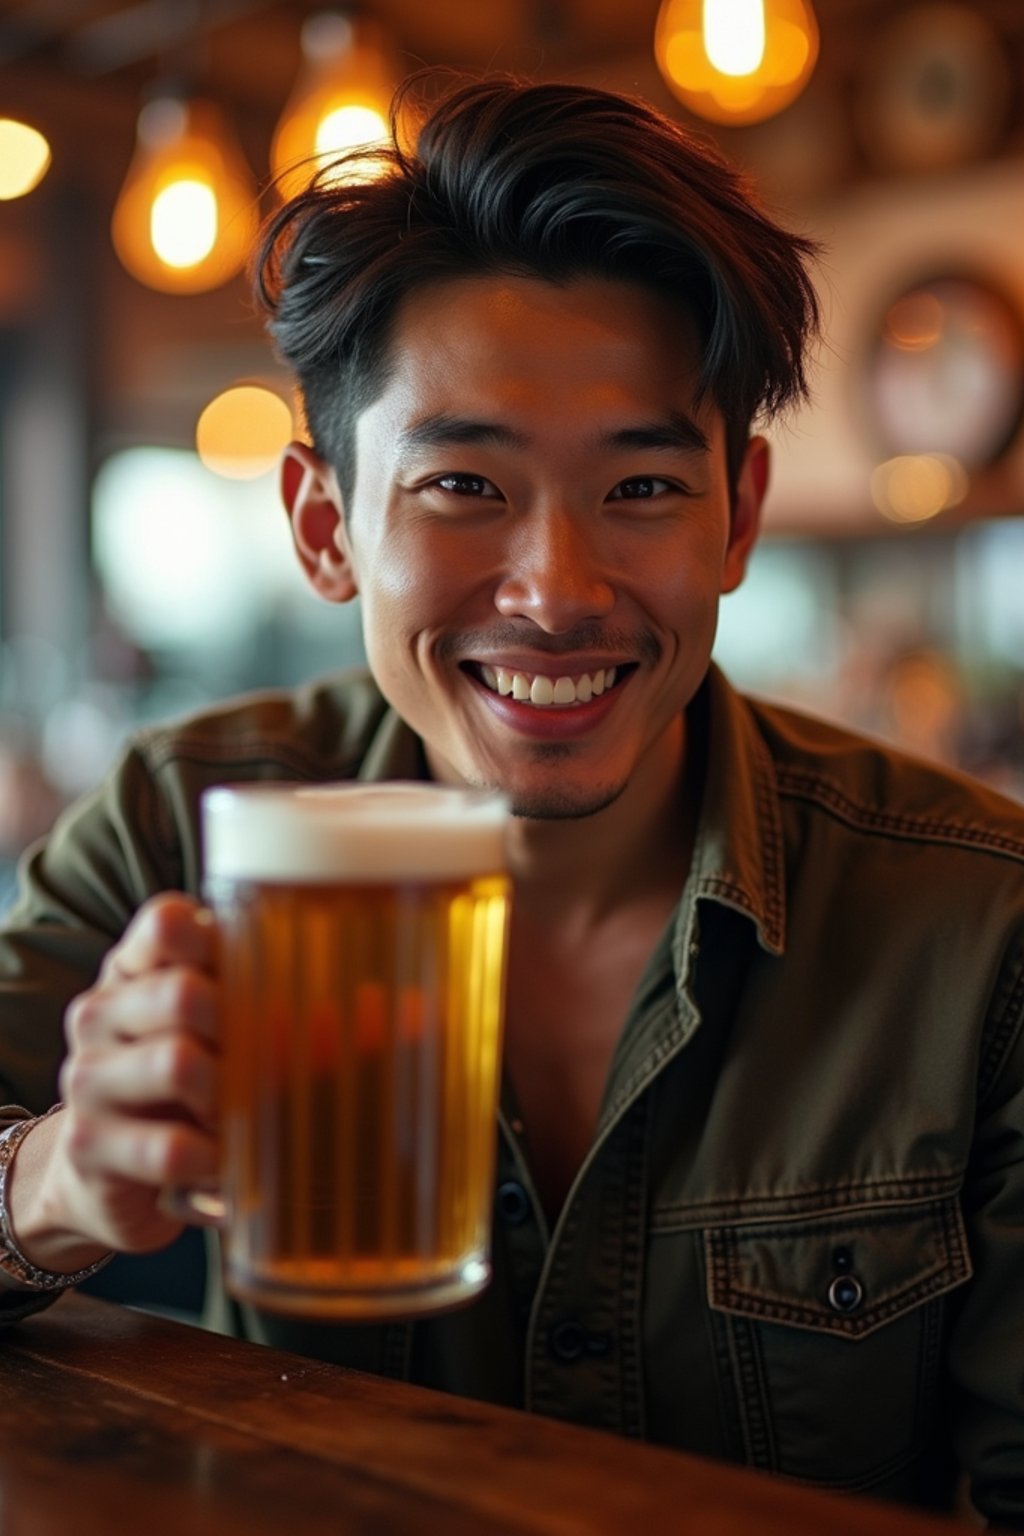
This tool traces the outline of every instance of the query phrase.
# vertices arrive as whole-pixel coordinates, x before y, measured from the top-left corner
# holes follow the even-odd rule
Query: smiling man
[[[412,150],[384,155],[373,178],[315,187],[284,208],[267,231],[258,271],[274,339],[301,386],[312,440],[287,451],[281,480],[297,553],[313,589],[332,604],[360,599],[369,671],[242,702],[140,736],[113,775],[25,862],[23,895],[0,948],[0,1060],[11,1128],[0,1143],[0,1307],[14,1322],[115,1252],[158,1248],[179,1230],[157,1203],[161,1188],[208,1177],[215,1164],[217,968],[211,931],[198,904],[198,795],[225,779],[422,778],[501,787],[512,798],[515,877],[492,1287],[459,1313],[363,1329],[300,1324],[225,1299],[213,1268],[209,1322],[254,1339],[825,1484],[933,1505],[949,1504],[961,1473],[988,1518],[1024,1527],[1024,812],[985,790],[824,724],[738,696],[710,662],[720,597],[743,580],[768,482],[769,448],[753,428],[805,391],[803,353],[818,321],[805,243],[768,220],[725,164],[645,106],[590,89],[494,82],[463,87],[433,111]]]
[[[700,346],[693,322],[670,299],[620,280],[580,274],[558,284],[541,278],[494,275],[428,283],[404,299],[392,320],[388,383],[358,420],[354,444],[356,476],[347,511],[334,475],[307,450],[291,450],[310,475],[291,483],[290,509],[299,549],[323,596],[343,601],[360,592],[370,667],[389,700],[422,737],[434,777],[506,787],[520,816],[553,820],[596,814],[625,796],[624,816],[663,819],[677,797],[684,752],[684,711],[707,671],[720,594],[738,585],[755,533],[766,475],[767,447],[759,438],[747,447],[734,490],[729,483],[721,413],[710,399],[699,402]]]

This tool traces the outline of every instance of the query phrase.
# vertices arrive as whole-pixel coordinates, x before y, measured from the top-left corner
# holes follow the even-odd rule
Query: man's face
[[[356,422],[356,479],[351,503],[332,535],[362,599],[367,659],[386,697],[422,738],[435,777],[503,788],[520,815],[543,818],[592,814],[630,790],[641,795],[650,771],[682,758],[682,712],[705,675],[715,632],[719,595],[739,583],[755,529],[764,473],[747,463],[731,516],[722,419],[712,404],[694,402],[699,348],[687,315],[642,287],[585,277],[563,286],[525,277],[455,279],[420,290],[399,309],[391,339],[392,368],[384,391]]]

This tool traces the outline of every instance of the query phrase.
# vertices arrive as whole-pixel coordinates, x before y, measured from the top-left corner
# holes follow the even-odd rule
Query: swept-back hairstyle
[[[770,417],[807,391],[805,353],[820,319],[808,268],[813,244],[782,229],[760,209],[744,180],[717,152],[642,102],[596,89],[564,84],[528,85],[500,77],[454,89],[427,117],[410,151],[395,143],[382,153],[373,178],[333,185],[322,177],[279,211],[266,228],[256,259],[255,281],[278,352],[298,379],[315,448],[338,470],[347,503],[352,491],[354,422],[386,383],[390,324],[402,297],[430,282],[470,275],[528,275],[562,283],[585,273],[645,284],[687,309],[697,320],[702,348],[700,388],[724,413],[731,479],[736,473],[753,420]]]

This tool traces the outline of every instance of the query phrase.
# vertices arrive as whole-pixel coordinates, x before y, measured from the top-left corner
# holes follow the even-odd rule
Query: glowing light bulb
[[[153,248],[160,259],[172,268],[187,268],[202,262],[212,251],[216,242],[218,227],[217,201],[213,189],[208,185],[193,179],[184,179],[173,183],[155,195],[150,214],[150,237]]]
[[[734,77],[750,76],[762,66],[765,53],[765,0],[703,0],[703,33],[705,50],[712,65],[723,74]]]
[[[318,173],[327,184],[365,179],[377,173],[372,152],[390,142],[389,111],[396,81],[394,70],[378,33],[365,20],[358,23],[335,15],[325,14],[312,17],[303,30],[302,41],[305,63],[276,128],[270,153],[276,186],[284,198],[298,194]],[[368,157],[360,163],[332,165],[333,160],[365,148]]]
[[[383,143],[388,137],[388,125],[385,117],[374,108],[356,104],[348,104],[327,112],[317,125],[315,137],[315,151],[318,158],[366,145]]]
[[[251,248],[256,226],[256,191],[252,176],[220,110],[209,102],[159,99],[148,104],[140,115],[137,149],[113,214],[112,234],[116,250],[126,268],[144,284],[166,292],[198,292],[221,285],[241,269]]]
[[[31,192],[41,181],[51,163],[51,153],[49,143],[39,131],[25,123],[9,118],[0,118],[0,200],[12,200]]]
[[[717,123],[740,124],[760,122],[783,110],[798,97],[812,74],[818,56],[819,32],[810,0],[661,0],[654,40],[656,64],[669,87],[691,112]]]

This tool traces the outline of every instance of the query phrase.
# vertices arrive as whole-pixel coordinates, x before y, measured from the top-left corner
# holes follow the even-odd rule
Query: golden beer
[[[424,785],[355,785],[307,790],[276,786],[216,789],[205,796],[206,879],[220,934],[223,1005],[222,1149],[225,1279],[235,1296],[267,1308],[318,1317],[367,1318],[425,1312],[467,1300],[487,1283],[509,890],[503,867],[505,803],[499,795]]]

